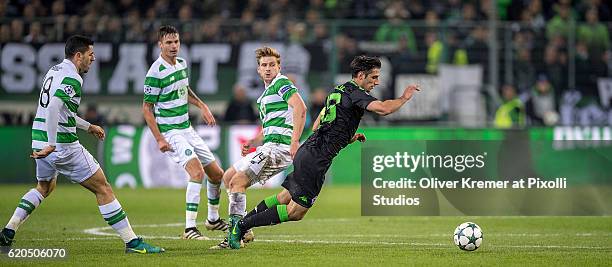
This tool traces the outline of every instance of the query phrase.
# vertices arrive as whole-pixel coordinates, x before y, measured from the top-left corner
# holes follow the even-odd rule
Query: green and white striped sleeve
[[[283,98],[283,99],[286,103],[292,95],[297,92],[297,89],[292,82],[288,79],[284,79],[279,81],[280,85],[280,87],[277,92],[278,95]]]
[[[78,104],[70,100],[73,98],[81,96],[81,82],[74,78],[70,77],[64,77],[61,83],[59,88],[55,91],[54,96],[62,100],[68,109],[72,112],[76,113],[78,109]]]
[[[160,93],[161,92],[160,83],[161,85],[161,80],[155,77],[151,76],[147,76],[145,79],[144,86],[144,102],[153,103],[154,103],[158,102]]]

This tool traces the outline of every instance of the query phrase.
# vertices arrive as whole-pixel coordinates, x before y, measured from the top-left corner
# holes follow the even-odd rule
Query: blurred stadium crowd
[[[458,0],[409,1],[387,0],[351,0],[347,1],[325,0],[272,1],[254,0],[243,1],[191,0],[164,0],[146,1],[124,0],[115,1],[93,0],[83,6],[82,1],[68,0],[0,0],[0,17],[5,18],[0,28],[0,42],[62,42],[68,36],[75,33],[82,33],[92,36],[98,41],[156,41],[155,31],[164,19],[177,20],[181,26],[183,42],[238,42],[255,39],[260,40],[310,42],[325,35],[325,19],[357,19],[424,20],[431,26],[445,23],[485,21],[491,17],[492,8],[496,8],[498,19],[504,21],[518,21],[528,24],[536,31],[545,31],[547,39],[552,42],[558,36],[567,37],[570,22],[578,22],[580,39],[590,46],[609,49],[609,36],[600,22],[612,20],[611,8],[603,0],[584,0],[580,1],[562,0],[527,0],[519,1],[503,0],[499,1],[487,0],[462,1]],[[379,30],[375,35],[376,40],[399,38]],[[241,25],[237,28],[228,27],[223,29],[222,25]],[[409,43],[417,41],[412,39]]]
[[[513,126],[556,124],[558,120],[547,121],[545,117],[551,112],[562,113],[563,102],[573,101],[584,107],[594,105],[598,112],[606,115],[610,107],[602,107],[597,80],[602,77],[612,77],[612,56],[610,52],[610,33],[612,29],[612,11],[608,2],[601,0],[483,0],[465,1],[455,0],[409,1],[387,0],[358,0],[346,1],[328,0],[228,1],[162,0],[146,1],[124,0],[115,1],[93,0],[84,5],[80,0],[0,0],[0,43],[17,42],[30,43],[63,42],[67,36],[77,33],[88,35],[101,42],[156,42],[156,29],[164,23],[171,23],[178,26],[183,43],[226,43],[237,44],[249,40],[288,42],[306,45],[320,45],[333,52],[342,69],[353,56],[364,52],[357,44],[362,41],[396,44],[390,58],[396,72],[437,74],[439,64],[448,63],[457,65],[480,64],[484,66],[484,78],[488,77],[491,38],[498,39],[500,51],[511,46],[512,79],[501,79],[497,85],[501,101],[494,117],[505,116]],[[372,22],[370,27],[340,27],[332,30],[331,23],[338,20],[351,21]],[[320,108],[323,93],[313,89],[311,99],[313,107]],[[493,20],[499,23],[498,31],[492,38],[489,26]],[[500,56],[500,76],[504,77],[506,54]],[[568,68],[573,68],[575,75],[569,82]],[[506,31],[510,31],[510,42],[505,42]],[[247,114],[248,121],[255,120],[257,116]],[[571,100],[578,93],[580,100]]]

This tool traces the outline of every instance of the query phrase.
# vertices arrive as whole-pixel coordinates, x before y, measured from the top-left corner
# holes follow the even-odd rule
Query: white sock
[[[207,219],[212,222],[217,221],[219,218],[219,211],[220,189],[220,184],[215,184],[209,181],[207,181],[207,187],[208,209],[208,217]]]
[[[37,189],[32,188],[23,196],[13,214],[6,226],[6,228],[16,231],[21,224],[25,221],[34,210],[35,208],[39,206],[44,198]]]
[[[127,243],[137,237],[133,231],[130,224],[126,214],[122,209],[121,205],[117,199],[116,199],[111,202],[107,204],[99,206],[99,210],[105,220],[119,235],[124,242]]]
[[[188,182],[186,193],[186,224],[185,228],[189,228],[196,227],[196,223],[199,203],[200,201],[200,193],[202,185],[198,183],[194,182]]]
[[[229,188],[226,188],[226,191],[228,199],[228,215],[232,214],[231,213],[231,204],[230,206],[231,200],[231,193]]]
[[[230,196],[230,204],[229,202],[230,210],[230,215],[239,215],[243,217],[246,215],[246,194],[237,192],[235,193],[231,193]]]

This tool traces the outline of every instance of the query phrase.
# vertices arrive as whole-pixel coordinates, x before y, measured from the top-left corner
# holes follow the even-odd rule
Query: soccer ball
[[[483,234],[481,228],[476,224],[472,222],[465,222],[460,225],[455,229],[453,238],[455,243],[461,250],[472,251],[476,250],[481,246],[483,238]]]

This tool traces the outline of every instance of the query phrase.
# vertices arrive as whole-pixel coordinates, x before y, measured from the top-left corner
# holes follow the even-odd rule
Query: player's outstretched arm
[[[403,93],[399,98],[390,100],[381,101],[377,100],[370,103],[366,108],[369,111],[377,113],[379,115],[385,116],[390,114],[396,111],[408,101],[416,91],[420,91],[420,85],[411,84],[406,87]]]
[[[76,123],[76,127],[79,129],[83,130],[88,131],[91,124],[85,120],[78,116],[75,116]]]
[[[103,128],[97,125],[90,124],[90,123],[83,119],[77,116],[75,116],[76,124],[77,128],[83,130],[84,130],[93,135],[100,140],[104,140],[105,136],[105,132]]]
[[[155,119],[153,112],[153,103],[143,102],[143,106],[142,109],[145,121],[152,133],[158,144],[158,146],[161,152],[172,151],[174,150],[172,148],[161,133]]]
[[[216,124],[216,121],[214,117],[210,111],[207,105],[195,94],[191,88],[192,87],[188,87],[188,103],[192,104],[198,107],[201,111],[201,113],[202,117],[207,124],[207,125],[212,126]]]
[[[298,93],[294,93],[287,102],[292,107],[293,111],[293,133],[291,139],[290,153],[293,158],[299,147],[299,143],[303,130],[305,124],[306,110],[306,106],[301,97]]]

